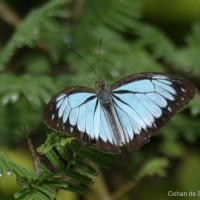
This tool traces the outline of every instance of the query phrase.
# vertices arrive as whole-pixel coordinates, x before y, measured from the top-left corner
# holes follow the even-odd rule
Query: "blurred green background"
[[[26,126],[31,132],[31,138],[35,147],[40,146],[45,140],[48,130],[43,123],[43,112],[45,105],[55,93],[66,87],[73,85],[79,85],[93,87],[97,78],[94,72],[76,55],[68,49],[69,45],[82,55],[94,68],[98,73],[98,60],[99,38],[103,39],[100,61],[101,76],[111,85],[122,77],[139,72],[164,72],[181,75],[193,81],[196,86],[200,87],[200,0],[128,0],[54,0],[50,1],[44,0],[5,0],[0,0],[0,147],[8,156],[11,160],[29,169],[33,169],[31,156],[25,141],[25,135],[23,127]],[[81,197],[75,194],[59,192],[58,199],[98,199],[104,199],[108,196],[112,199],[137,200],[164,199],[200,199],[200,184],[199,180],[200,174],[200,156],[199,152],[200,140],[200,97],[198,93],[193,101],[180,113],[163,128],[157,136],[152,138],[150,143],[136,151],[122,153],[118,158],[115,165],[111,169],[105,170],[99,169],[101,173],[95,180],[94,186],[88,189],[87,194]],[[144,178],[135,185],[132,181],[138,169],[142,167],[146,161],[156,158],[162,158],[168,164],[162,173]],[[2,176],[0,180],[0,199],[13,199],[13,193],[18,190],[14,176]],[[178,192],[196,192],[193,197],[183,196],[170,197],[169,191]]]

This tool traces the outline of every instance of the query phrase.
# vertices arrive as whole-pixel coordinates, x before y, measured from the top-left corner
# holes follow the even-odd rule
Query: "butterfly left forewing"
[[[150,137],[160,130],[175,114],[177,112],[193,98],[196,92],[195,86],[189,81],[185,79],[178,77],[170,75],[155,73],[145,73],[141,74],[138,74],[126,77],[117,83],[111,88],[112,90],[114,106],[119,119],[121,125],[123,129],[123,135],[122,137],[126,138],[124,144],[130,149],[138,148],[144,144],[149,141]]]
[[[44,112],[44,121],[50,128],[54,130],[65,134],[70,135],[87,143],[93,146],[102,151],[108,152],[119,153],[120,151],[119,147],[113,143],[115,139],[113,136],[114,135],[104,108],[100,103],[100,102],[95,91],[91,89],[83,87],[72,87],[62,91],[53,97],[48,104]]]
[[[82,87],[72,87],[62,91],[53,97],[48,104],[45,109],[44,114],[44,120],[47,125],[54,130],[60,132],[73,136],[77,138],[84,138],[82,139],[88,141],[93,137],[91,129],[93,129],[93,123],[86,123],[86,121],[90,119],[92,114],[92,110],[86,110],[91,104],[93,105],[97,102],[97,97],[96,92],[88,88]],[[84,133],[88,132],[88,134]]]

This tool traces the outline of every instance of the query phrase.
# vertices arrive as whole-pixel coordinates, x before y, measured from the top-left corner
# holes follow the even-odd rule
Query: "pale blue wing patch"
[[[66,97],[64,98],[59,100],[58,105],[57,103],[56,107],[58,110],[58,117],[61,118],[63,116],[66,106],[68,107],[69,106],[68,102],[68,98]]]
[[[167,106],[167,104],[168,104],[166,99],[162,96],[161,95],[154,92],[155,93],[147,93],[146,96],[148,97],[160,107],[163,108]]]
[[[69,118],[69,123],[73,126],[75,126],[77,123],[78,116],[79,114],[79,107],[75,107],[77,108],[73,108],[70,113]]]
[[[122,127],[123,133],[122,138],[122,142],[125,144],[129,142],[129,141],[133,139],[134,135],[134,131],[136,134],[137,130],[136,127],[138,127],[136,123],[133,123],[133,121],[131,121],[129,115],[120,108],[121,107],[116,106],[116,111],[119,118],[120,123]],[[131,122],[135,127],[135,131],[133,128]]]
[[[153,116],[150,112],[140,100],[137,96],[136,94],[128,93],[127,94],[123,94],[119,95],[120,94],[114,95],[120,97],[119,99],[124,102],[119,102],[114,96],[114,99],[115,103],[131,117],[135,120],[138,125],[139,129],[144,128],[142,129],[146,130],[146,128],[151,126],[154,122],[155,121]],[[132,112],[130,111],[131,109],[132,111]]]
[[[85,105],[86,107],[86,132],[89,137],[93,139],[94,139],[94,119],[95,107],[97,99],[98,98],[96,98],[92,100],[87,102]]]
[[[101,109],[102,109],[100,105],[100,101],[97,101],[97,104],[96,109],[94,115],[94,138],[97,140],[99,136],[100,130],[100,123],[101,113]]]
[[[116,144],[116,140],[115,140],[113,131],[107,114],[97,97],[94,98],[89,100],[87,100],[95,94],[91,93],[79,92],[81,93],[73,93],[69,95],[61,94],[56,100],[56,107],[58,115],[58,118],[62,119],[62,123],[63,125],[68,122],[70,126],[74,127],[78,128],[77,129],[80,133],[81,134],[86,133],[89,138],[93,140],[94,139],[98,141],[98,139],[102,139],[105,142],[109,142],[112,144]]]
[[[174,96],[176,95],[173,95],[169,92],[163,88],[156,85],[155,88],[155,92],[161,95],[166,99],[171,100],[169,101],[174,101],[175,100]]]
[[[154,84],[155,85],[158,87],[162,88],[167,91],[170,92],[170,93],[175,95],[176,93],[176,92],[173,87],[169,86],[169,85],[156,80],[152,80],[152,81]]]
[[[91,93],[87,93],[83,92],[81,93],[75,93],[68,96],[68,98],[69,104],[71,108],[74,108],[81,105],[83,102],[84,104],[84,101],[90,97],[91,97]]]
[[[68,103],[68,101],[65,101],[63,107],[65,104],[65,108],[64,111],[62,115],[58,115],[59,119],[60,118],[62,117],[63,121],[63,123],[66,123],[70,113],[71,109]],[[60,113],[60,108],[59,111]]]
[[[94,96],[94,94],[93,93],[81,92],[79,93],[73,93],[69,95],[63,94],[59,95],[56,99],[56,107],[58,115],[58,119],[59,117],[62,121],[62,125],[68,122],[72,127],[77,127],[77,128],[81,133],[85,133],[85,131],[89,138],[94,139],[96,133],[96,137],[100,136],[99,135],[99,131],[95,131],[94,126],[95,128],[94,120],[94,116],[97,116],[99,112],[100,113],[99,109],[96,110],[97,111],[97,115],[95,115],[95,104],[96,106],[97,97],[92,99],[93,100],[89,100],[87,99]],[[95,118],[96,122],[98,123],[99,118]]]
[[[84,103],[83,105],[79,107],[79,112],[77,124],[77,127],[80,132],[84,133],[86,129],[86,107]]]
[[[113,91],[125,90],[137,92],[153,92],[154,90],[154,86],[150,80],[138,80],[140,81],[131,82],[124,85],[120,86]]]
[[[165,79],[167,78],[162,78],[164,77],[160,78],[156,76],[153,77],[156,78],[160,81],[158,82],[161,82],[168,85],[172,85],[172,82],[168,80]]]
[[[173,86],[172,82],[166,77],[157,75],[147,79],[137,80],[123,84],[113,90],[113,95],[114,105],[120,121],[124,132],[125,136],[128,135],[131,141],[133,139],[135,134],[141,134],[142,130],[146,131],[147,129],[156,127],[156,120],[162,117],[163,113],[162,109],[168,107],[169,103],[168,101],[174,101],[177,93]],[[170,108],[170,106],[168,110],[172,108]]]
[[[99,135],[101,139],[105,142],[109,141],[112,145],[113,143],[113,138],[114,134],[109,120],[108,117],[108,116],[104,108],[102,107],[101,111],[100,124],[100,133]]]
[[[144,106],[146,110],[147,109],[155,118],[159,118],[162,114],[162,111],[160,107],[156,104],[144,94],[135,94]]]

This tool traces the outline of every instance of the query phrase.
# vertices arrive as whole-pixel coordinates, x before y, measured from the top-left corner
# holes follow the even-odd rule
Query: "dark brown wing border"
[[[162,117],[156,120],[156,127],[153,127],[146,130],[147,131],[143,130],[140,134],[136,135],[135,136],[133,140],[126,145],[129,150],[136,149],[142,146],[149,141],[151,136],[155,135],[175,114],[179,111],[193,99],[195,95],[197,90],[193,83],[190,81],[181,77],[169,74],[155,73],[139,73],[141,74],[136,74],[128,76],[115,83],[111,88],[111,90],[113,90],[127,83],[145,79],[155,79],[156,76],[166,77],[169,78],[172,83],[173,87],[176,91],[178,95],[176,96],[175,101],[169,101],[168,99],[168,107],[170,107],[172,111],[171,113],[167,108],[167,107],[163,109],[163,113]]]

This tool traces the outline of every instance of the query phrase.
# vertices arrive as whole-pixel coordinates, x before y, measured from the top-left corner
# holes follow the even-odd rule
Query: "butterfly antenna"
[[[101,65],[100,60],[101,51],[102,43],[102,38],[100,38],[99,47],[98,60],[99,73],[99,77],[101,80],[101,68],[100,63]]]
[[[71,50],[85,62],[96,75],[98,79],[100,79],[99,75],[97,73],[94,69],[87,61],[88,60],[86,60],[75,50],[70,46],[69,47],[70,51]]]

